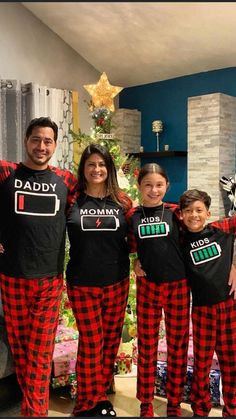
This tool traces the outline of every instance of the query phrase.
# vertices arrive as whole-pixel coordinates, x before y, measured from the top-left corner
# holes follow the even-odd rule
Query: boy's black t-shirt
[[[226,218],[221,221],[210,223],[200,232],[193,233],[185,230],[182,239],[182,244],[186,268],[187,277],[191,286],[193,306],[209,306],[224,301],[231,297],[229,295],[230,287],[228,283],[233,257],[234,236],[236,232],[236,216],[230,218]]]
[[[128,215],[129,225],[129,240],[130,251],[133,253],[137,252],[140,262],[148,280],[157,283],[169,282],[182,279],[186,277],[182,253],[179,241],[179,229],[178,220],[174,212],[177,206],[172,204],[165,203],[155,207],[148,207],[138,206],[129,211]]]
[[[70,257],[66,271],[66,277],[68,282],[73,285],[100,287],[110,285],[120,281],[129,276],[129,271],[130,265],[127,241],[127,223],[125,215],[125,210],[108,196],[102,199],[89,196],[82,192],[76,202],[72,207],[68,216],[67,223],[67,227],[70,244]]]

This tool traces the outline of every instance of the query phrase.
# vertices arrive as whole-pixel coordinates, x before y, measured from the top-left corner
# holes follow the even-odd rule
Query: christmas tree
[[[87,104],[93,123],[90,135],[83,133],[79,130],[78,132],[70,131],[74,140],[78,145],[81,154],[86,146],[92,143],[99,143],[108,149],[112,156],[116,167],[119,186],[129,195],[134,202],[139,201],[139,193],[137,187],[137,178],[139,171],[139,162],[134,158],[129,156],[122,152],[120,145],[120,140],[111,132],[115,127],[112,123],[112,117],[114,113],[104,106],[97,108],[94,105],[92,101]],[[75,165],[75,171],[77,171],[77,167]]]

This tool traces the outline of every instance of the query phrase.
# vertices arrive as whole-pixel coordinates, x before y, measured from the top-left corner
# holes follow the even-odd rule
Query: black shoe
[[[93,417],[97,416],[98,417],[111,416],[115,417],[116,415],[116,413],[111,402],[107,400],[103,401],[98,402],[96,406],[89,410],[78,412],[74,413],[74,416],[77,417]]]
[[[116,413],[111,402],[108,400],[104,400],[106,401],[102,401],[98,402],[96,406],[95,407],[97,411],[97,414],[94,416],[101,416],[99,417],[106,416],[111,416],[115,417],[116,415]]]

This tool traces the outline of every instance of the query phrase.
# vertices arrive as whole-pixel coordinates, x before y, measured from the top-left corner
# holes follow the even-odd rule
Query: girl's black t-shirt
[[[182,279],[186,277],[184,263],[179,241],[179,231],[178,220],[174,212],[176,206],[165,204],[154,207],[147,207],[139,206],[130,210],[128,214],[129,226],[129,245],[131,253],[137,253],[143,269],[146,273],[147,279],[153,282],[160,283],[174,281]]]

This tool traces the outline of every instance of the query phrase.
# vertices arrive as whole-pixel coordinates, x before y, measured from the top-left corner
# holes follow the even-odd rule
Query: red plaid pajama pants
[[[194,355],[194,372],[191,399],[192,408],[194,413],[201,416],[208,416],[212,406],[211,406],[209,386],[209,375],[214,351],[216,352],[220,366],[222,382],[222,388],[224,403],[222,416],[236,416],[236,302],[231,296],[228,300],[214,305],[210,307],[205,306],[192,308],[193,335]]]
[[[9,343],[12,351],[17,378],[23,394],[22,409],[22,416],[47,416],[48,412],[49,396],[49,389],[52,359],[54,347],[55,337],[58,321],[59,309],[63,284],[62,277],[40,278],[29,279],[8,277],[2,274],[0,276],[0,282],[4,315],[8,336]]]
[[[163,308],[165,316],[166,335],[167,343],[167,377],[166,390],[168,403],[167,408],[167,416],[181,416],[180,404],[182,400],[183,392],[183,388],[186,381],[187,355],[189,335],[189,318],[190,294],[186,279],[165,283],[158,284],[149,281],[143,277],[137,277],[137,315],[138,337],[138,367],[137,390],[137,398],[143,403],[152,402],[154,395],[154,386],[157,367],[157,354],[159,327]]]
[[[113,378],[114,365],[120,342],[129,288],[129,278],[109,286],[99,287],[89,287],[71,286],[68,284],[67,289],[68,295],[76,320],[77,326],[79,333],[79,339],[76,369],[78,388],[76,403],[74,410],[74,414],[78,414],[78,412],[89,410],[95,406],[100,401],[107,400],[106,392],[109,388]]]

